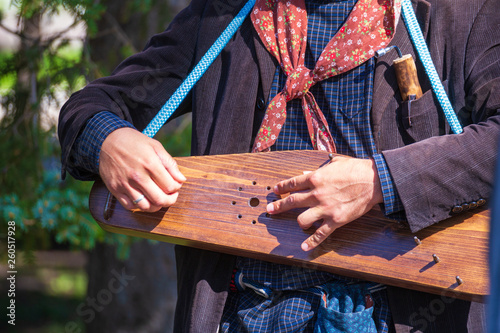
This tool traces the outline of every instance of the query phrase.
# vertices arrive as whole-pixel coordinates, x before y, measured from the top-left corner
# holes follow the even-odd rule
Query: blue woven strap
[[[459,134],[463,132],[462,127],[456,115],[445,91],[438,74],[433,63],[421,30],[411,4],[411,0],[402,0],[402,14],[411,38],[431,83],[432,88],[439,102],[447,120],[452,130],[455,134]]]
[[[200,79],[207,69],[219,54],[241,25],[248,14],[255,4],[255,0],[249,0],[218,38],[183,82],[168,100],[144,130],[142,133],[152,138],[171,116],[185,98],[196,82]]]

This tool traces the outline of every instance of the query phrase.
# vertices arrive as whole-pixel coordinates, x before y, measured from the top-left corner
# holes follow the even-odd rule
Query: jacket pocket
[[[423,140],[433,136],[441,135],[445,133],[445,118],[439,102],[432,90],[428,90],[417,100],[403,102],[401,107],[400,120],[400,127],[407,137],[407,141],[414,142]],[[443,84],[446,92],[447,90],[447,79]]]

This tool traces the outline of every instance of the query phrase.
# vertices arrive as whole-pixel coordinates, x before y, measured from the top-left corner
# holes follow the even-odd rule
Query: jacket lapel
[[[372,127],[375,138],[380,128],[380,123],[383,114],[391,100],[396,99],[399,104],[401,100],[392,62],[398,55],[393,51],[377,59],[376,64],[374,82],[374,88],[371,119],[372,117]],[[398,24],[395,35],[390,44],[398,46],[403,54],[411,54],[416,61],[416,51],[413,46],[404,22],[402,16]],[[430,3],[424,0],[412,0],[412,4],[425,39],[429,28],[430,9]],[[417,70],[422,72],[423,70],[417,61]]]
[[[252,26],[253,38],[259,70],[260,80],[261,78],[262,89],[264,100],[267,101],[269,97],[269,94],[276,69],[278,65],[271,54],[265,47],[259,37],[255,31]]]

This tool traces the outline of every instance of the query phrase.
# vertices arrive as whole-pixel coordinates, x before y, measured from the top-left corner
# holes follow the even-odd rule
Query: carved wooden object
[[[132,212],[125,210],[114,199],[109,202],[109,220],[102,218],[108,193],[102,182],[96,182],[91,192],[90,207],[93,216],[105,230],[237,255],[328,271],[334,273],[407,288],[469,300],[481,301],[488,292],[487,256],[488,252],[488,210],[464,213],[413,234],[403,225],[385,218],[378,209],[374,209],[361,218],[337,230],[315,250],[306,253],[300,249],[300,245],[313,231],[314,227],[306,231],[299,228],[296,221],[297,211],[272,216],[266,215],[265,206],[277,197],[271,190],[278,181],[313,170],[329,162],[328,153],[316,151],[286,151],[280,152],[176,158],[181,171],[188,179],[181,189],[177,204],[156,213]]]
[[[422,91],[419,82],[417,74],[416,67],[413,57],[409,54],[408,54],[394,60],[393,64],[395,68],[396,77],[402,98],[403,102],[404,101],[408,100],[408,96],[415,95],[418,100],[422,95]]]

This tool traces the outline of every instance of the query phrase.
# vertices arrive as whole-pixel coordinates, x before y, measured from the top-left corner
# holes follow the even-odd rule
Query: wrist
[[[373,175],[373,186],[372,201],[373,205],[379,204],[384,202],[384,200],[382,188],[381,183],[378,172],[377,166],[374,160],[370,159],[369,161]]]

